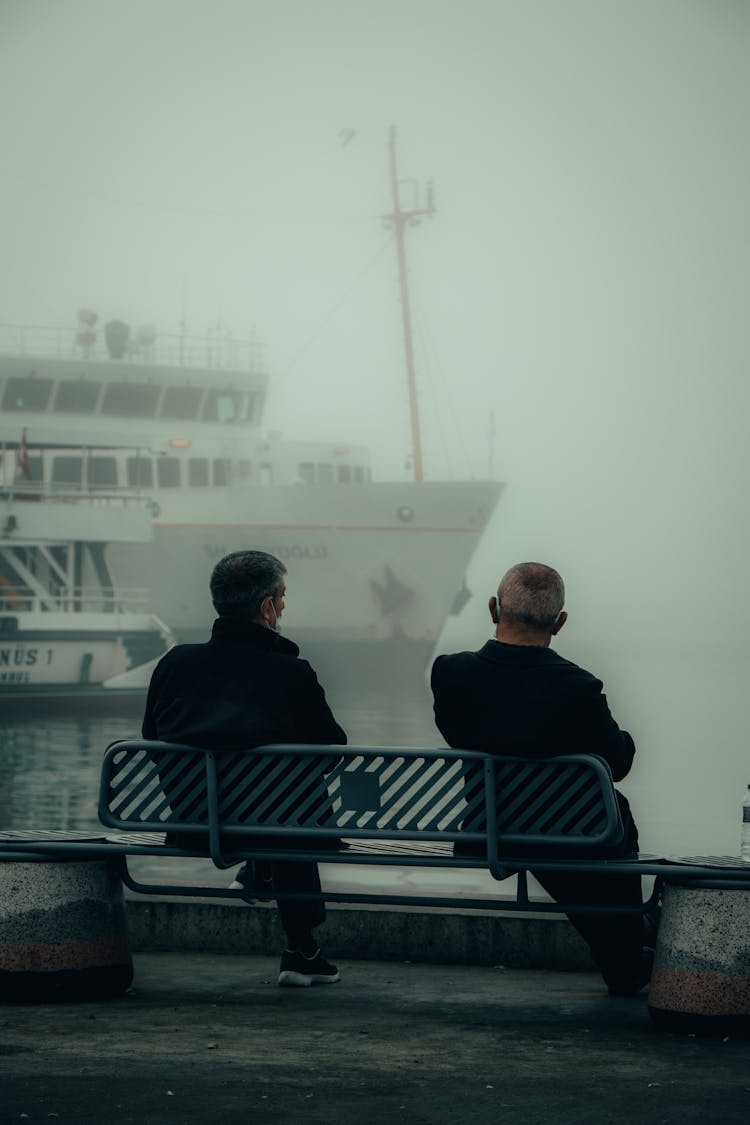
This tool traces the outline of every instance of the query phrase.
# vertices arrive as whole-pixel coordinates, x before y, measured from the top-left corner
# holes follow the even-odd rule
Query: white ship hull
[[[148,615],[44,613],[17,617],[18,627],[15,632],[0,634],[0,700],[17,693],[23,696],[64,691],[74,693],[103,687],[107,681],[132,669],[139,659],[137,653],[152,656],[155,651],[164,651],[167,646],[162,632]],[[3,615],[6,621],[12,615],[7,613]]]
[[[453,607],[471,559],[502,487],[494,482],[403,483],[371,483],[356,489],[273,486],[211,494],[211,513],[201,512],[195,496],[153,493],[160,510],[151,544],[115,543],[107,550],[114,581],[151,588],[150,609],[168,623],[180,640],[204,639],[214,616],[208,592],[208,577],[217,560],[230,551],[249,548],[270,551],[288,567],[287,607],[283,625],[290,635],[315,644],[414,642],[421,647],[433,645]]]

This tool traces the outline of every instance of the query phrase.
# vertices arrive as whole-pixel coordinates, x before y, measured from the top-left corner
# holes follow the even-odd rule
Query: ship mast
[[[394,230],[397,252],[404,345],[411,424],[413,473],[415,481],[420,482],[424,479],[417,390],[408,284],[405,242],[405,229],[407,225],[417,225],[421,217],[431,217],[435,211],[432,186],[428,183],[426,206],[403,210],[400,201],[400,184],[405,181],[399,181],[396,158],[396,126],[390,126],[390,168],[392,189],[393,211],[384,217],[385,222]]]

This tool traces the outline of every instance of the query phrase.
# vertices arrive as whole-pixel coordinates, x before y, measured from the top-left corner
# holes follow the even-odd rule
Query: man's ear
[[[551,632],[553,636],[558,634],[566,622],[568,615],[566,611],[561,611],[556,620]]]
[[[498,600],[496,596],[492,596],[489,600],[488,604],[490,615],[492,620],[496,625],[499,621],[500,613],[500,608]]]
[[[261,621],[270,627],[270,606],[273,602],[273,595],[268,595],[263,600],[260,607],[259,614]]]

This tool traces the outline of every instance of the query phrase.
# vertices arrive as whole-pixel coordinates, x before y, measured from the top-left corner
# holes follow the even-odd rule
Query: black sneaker
[[[263,891],[272,890],[272,876],[269,864],[258,861],[248,861],[241,866],[236,873],[233,881],[228,885],[228,889],[244,891],[243,898],[247,903],[253,903],[257,900],[253,896],[254,890]]]
[[[248,864],[244,863],[238,870],[235,875],[234,880],[229,884],[228,889],[235,890],[250,890],[249,884],[255,883],[251,871]]]
[[[337,967],[324,960],[319,949],[310,959],[298,951],[283,950],[278,981],[279,986],[307,987],[315,983],[334,983],[340,979]]]
[[[234,879],[229,885],[228,889],[243,892],[241,896],[245,903],[252,905],[257,901],[254,895],[254,891],[257,885],[256,878],[255,866],[251,861],[242,865],[236,874]]]

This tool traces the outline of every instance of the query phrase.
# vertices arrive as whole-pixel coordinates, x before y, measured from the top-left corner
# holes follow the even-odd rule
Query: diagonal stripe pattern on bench
[[[213,751],[134,740],[113,745],[107,752],[102,784],[101,819],[111,828],[206,831],[211,820],[233,834],[294,834],[305,831],[356,838],[486,841],[488,817],[497,824],[498,840],[505,844],[616,844],[621,827],[606,766],[594,758],[564,757],[542,761],[504,757],[496,760],[470,751],[434,750],[427,752],[395,748],[274,746],[245,751]]]

